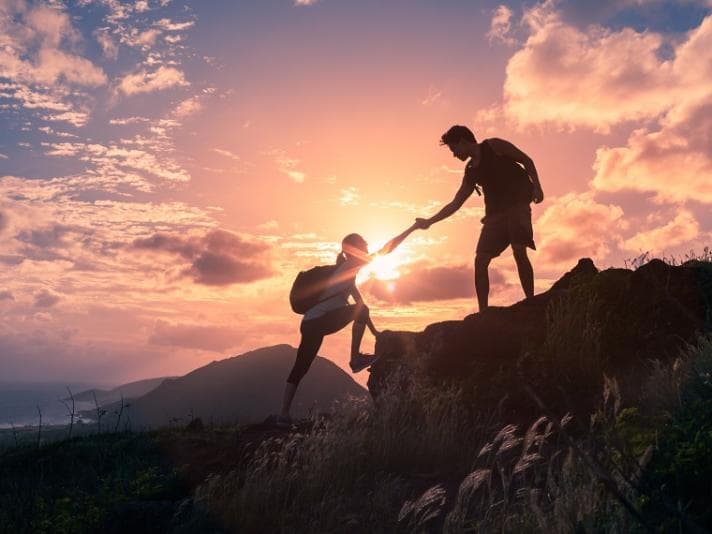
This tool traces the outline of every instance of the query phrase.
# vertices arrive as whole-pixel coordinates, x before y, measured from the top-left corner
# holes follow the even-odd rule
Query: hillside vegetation
[[[38,447],[25,444],[0,455],[0,526],[11,532],[449,532],[700,532],[712,530],[712,462],[712,283],[712,264],[706,260],[680,266],[653,264],[646,269],[576,272],[538,300],[426,329],[422,334],[389,333],[378,341],[383,360],[372,374],[375,397],[342,402],[328,414],[316,415],[285,431],[261,425],[215,427],[194,420],[188,427],[145,433],[101,434]],[[513,355],[499,348],[500,361],[471,361],[478,348],[467,347],[467,336],[505,315],[520,318],[541,315],[541,330],[535,324],[530,336],[507,338]],[[669,273],[668,286],[657,287],[645,281]],[[513,331],[526,333],[529,326],[513,322]],[[647,330],[651,335],[631,342]]]

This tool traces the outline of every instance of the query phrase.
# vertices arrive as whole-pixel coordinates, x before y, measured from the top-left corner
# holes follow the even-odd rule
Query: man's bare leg
[[[488,306],[489,282],[488,271],[488,267],[492,257],[482,253],[476,255],[475,262],[475,286],[478,302],[480,312],[484,311]]]
[[[526,298],[530,298],[534,296],[534,279],[533,268],[527,254],[526,245],[512,245],[513,254],[516,263],[521,284],[526,297]]]

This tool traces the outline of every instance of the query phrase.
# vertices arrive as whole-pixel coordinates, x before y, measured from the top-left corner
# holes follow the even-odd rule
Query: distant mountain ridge
[[[290,345],[282,344],[258,349],[239,355],[210,363],[183,376],[164,381],[153,390],[133,401],[123,416],[130,420],[132,429],[166,426],[174,422],[183,423],[199,417],[206,423],[245,423],[262,421],[270,414],[279,411],[286,379],[296,357],[296,349]],[[304,417],[312,410],[325,411],[337,400],[346,400],[350,397],[368,397],[368,392],[339,367],[327,359],[318,356],[300,385],[293,406],[293,416]],[[105,408],[111,413],[116,412],[117,404]]]
[[[124,399],[134,399],[143,396],[160,385],[164,380],[174,378],[174,376],[160,377],[140,380],[123,384],[109,390],[95,388],[83,391],[73,395],[75,402],[94,402],[94,396],[96,396],[96,402],[101,405],[120,401],[122,394]]]

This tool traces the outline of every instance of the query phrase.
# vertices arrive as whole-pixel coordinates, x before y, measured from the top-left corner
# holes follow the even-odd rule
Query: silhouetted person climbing
[[[300,327],[301,337],[294,366],[289,375],[284,393],[281,413],[275,422],[280,425],[290,424],[289,414],[292,402],[298,385],[308,370],[316,356],[325,336],[339,331],[353,321],[350,366],[354,373],[361,371],[375,362],[375,356],[360,353],[360,345],[367,325],[374,337],[379,334],[370,317],[369,310],[355,284],[355,279],[360,269],[366,265],[378,255],[390,253],[412,232],[418,227],[414,224],[407,230],[384,245],[376,254],[368,255],[368,243],[358,234],[349,234],[342,240],[342,250],[337,256],[336,263],[331,270],[327,271],[328,279],[320,284],[324,289],[317,292],[315,301],[306,310]],[[349,295],[354,298],[355,304],[348,303]],[[293,302],[294,311],[302,312],[297,305]],[[316,267],[315,271],[326,267]]]
[[[456,158],[465,161],[469,158],[461,185],[451,202],[429,219],[417,218],[415,223],[419,228],[426,229],[456,212],[475,190],[480,195],[480,187],[484,194],[485,216],[482,220],[483,225],[476,250],[475,265],[475,285],[480,312],[488,307],[489,288],[488,267],[491,259],[498,256],[511,244],[523,290],[527,298],[534,296],[534,280],[533,269],[526,251],[527,247],[535,249],[529,202],[540,203],[544,197],[535,166],[531,158],[511,143],[502,139],[492,138],[479,143],[470,129],[456,124],[441,136],[441,144],[448,146]]]

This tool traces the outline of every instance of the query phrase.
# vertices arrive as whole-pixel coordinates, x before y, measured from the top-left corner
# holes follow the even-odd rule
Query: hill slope
[[[538,415],[539,409],[525,390],[532,387],[559,414],[570,412],[585,418],[599,406],[604,377],[616,377],[624,404],[629,404],[640,396],[653,358],[667,365],[699,334],[712,331],[712,263],[703,261],[689,261],[677,266],[653,260],[637,269],[609,269],[599,272],[590,259],[581,259],[576,267],[556,282],[550,290],[507,307],[493,307],[460,320],[431,324],[422,332],[386,332],[377,339],[376,350],[379,360],[374,365],[368,381],[369,390],[377,396],[393,374],[405,370],[406,377],[420,371],[431,380],[457,383],[473,394],[472,403],[507,412],[509,421],[525,421]]]
[[[285,381],[296,356],[296,349],[288,345],[276,345],[255,350],[241,355],[210,363],[181,377],[165,381],[155,389],[132,403],[128,411],[133,428],[164,426],[173,421],[187,422],[193,417],[200,417],[205,422],[253,422],[260,421],[280,408]],[[306,416],[315,405],[320,412],[326,410],[335,400],[366,396],[367,392],[346,373],[327,359],[317,357],[308,373],[300,385],[293,407],[293,414],[298,417]]]

